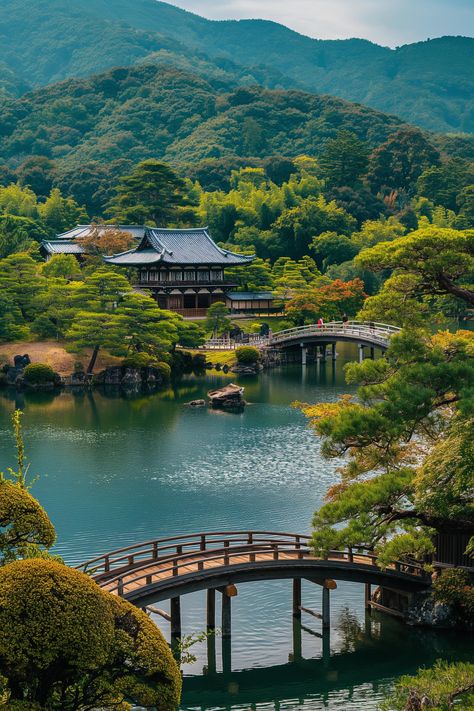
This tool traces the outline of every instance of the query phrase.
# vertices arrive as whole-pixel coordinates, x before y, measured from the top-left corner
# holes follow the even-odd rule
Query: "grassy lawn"
[[[55,341],[49,341],[33,342],[19,341],[5,344],[0,344],[0,358],[3,356],[11,362],[13,361],[13,356],[28,354],[33,363],[44,363],[49,365],[57,372],[61,375],[68,375],[73,372],[75,363],[79,362],[86,368],[90,359],[92,349],[87,349],[80,355],[67,352],[65,342]],[[107,367],[115,365],[121,362],[121,358],[116,358],[101,349],[95,368],[95,373]]]
[[[192,349],[184,349],[186,350],[194,355],[195,354],[200,354],[205,355],[207,361],[213,364],[227,365],[231,368],[236,362],[235,351],[231,350],[223,351],[216,350]]]

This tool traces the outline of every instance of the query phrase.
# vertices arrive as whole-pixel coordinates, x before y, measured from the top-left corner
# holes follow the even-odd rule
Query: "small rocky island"
[[[219,409],[235,411],[242,411],[246,404],[247,404],[243,396],[244,387],[232,383],[217,389],[208,391],[209,405],[214,409]]]

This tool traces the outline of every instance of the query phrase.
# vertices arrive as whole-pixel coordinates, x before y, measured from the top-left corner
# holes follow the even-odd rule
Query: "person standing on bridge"
[[[318,320],[317,324],[318,328],[322,328],[324,325],[324,321],[322,317],[321,316]]]
[[[345,328],[347,324],[349,320],[349,319],[346,313],[344,313],[342,317],[343,328],[344,326]]]

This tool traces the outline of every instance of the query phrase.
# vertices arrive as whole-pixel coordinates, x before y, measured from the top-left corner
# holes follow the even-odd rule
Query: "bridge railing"
[[[270,345],[310,335],[338,335],[370,338],[372,340],[378,340],[387,343],[392,336],[400,332],[401,328],[387,324],[376,322],[371,323],[355,321],[349,321],[345,323],[341,321],[327,322],[319,327],[318,324],[311,324],[288,329],[272,334],[269,340]]]
[[[182,575],[201,572],[207,569],[220,569],[242,564],[242,556],[248,556],[247,564],[258,562],[257,556],[266,554],[265,560],[280,560],[314,558],[308,546],[290,547],[287,542],[274,541],[273,543],[263,544],[244,545],[233,548],[226,546],[220,549],[215,549],[206,554],[197,555],[195,551],[154,562],[160,567],[152,569],[149,562],[133,570],[128,574],[121,573],[102,582],[102,586],[113,594],[124,596],[133,591],[160,582],[169,583]],[[347,563],[358,563],[377,567],[377,556],[364,547],[359,549],[331,550],[322,560],[339,561]],[[395,561],[386,569],[417,577],[426,577],[423,566],[417,563]]]
[[[283,532],[261,531],[224,531],[222,532],[205,532],[168,537],[149,541],[142,543],[121,548],[93,558],[78,566],[77,569],[96,577],[110,576],[113,571],[124,568],[133,568],[142,564],[178,556],[189,551],[193,553],[231,547],[238,545],[271,544],[277,542],[281,544],[290,544],[296,547],[307,545],[311,536]]]

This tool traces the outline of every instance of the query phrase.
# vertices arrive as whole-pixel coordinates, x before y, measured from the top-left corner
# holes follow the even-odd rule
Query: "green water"
[[[356,354],[347,345],[334,369],[331,362],[321,366],[290,367],[265,373],[258,378],[242,379],[249,405],[240,415],[185,408],[185,402],[204,396],[210,387],[227,382],[220,377],[187,378],[165,393],[131,399],[102,394],[0,395],[0,460],[3,469],[14,461],[8,418],[15,406],[24,410],[25,436],[32,474],[42,475],[33,490],[49,513],[58,531],[57,551],[70,563],[76,563],[101,552],[153,537],[208,530],[257,529],[309,532],[312,513],[321,503],[327,487],[335,478],[335,463],[322,460],[318,439],[307,429],[304,417],[290,405],[296,400],[311,402],[333,400],[348,390],[342,375],[343,359]],[[322,658],[322,640],[304,629],[302,633],[303,662],[293,662],[293,626],[290,581],[243,584],[233,602],[232,673],[222,674],[221,639],[216,639],[218,675],[203,675],[206,664],[206,644],[196,646],[197,662],[187,667],[182,706],[201,709],[242,708],[284,708],[356,710],[373,709],[394,678],[440,658],[466,658],[473,649],[468,641],[455,636],[409,629],[395,621],[375,615],[365,620],[362,585],[341,582],[332,597],[331,659]],[[188,634],[205,629],[204,592],[183,597],[183,633]],[[303,584],[303,605],[320,609],[320,590],[309,583]],[[319,620],[304,616],[303,625],[319,633]],[[167,622],[159,622],[167,635]]]

